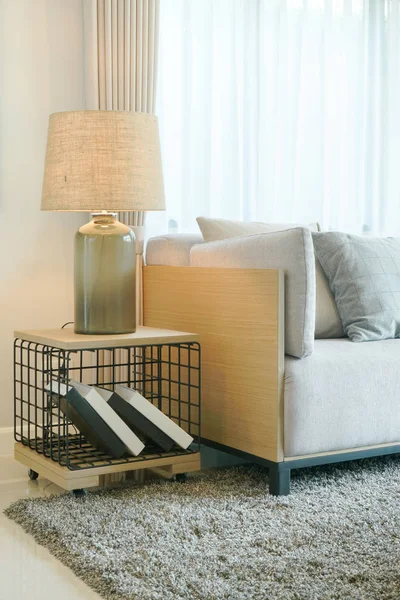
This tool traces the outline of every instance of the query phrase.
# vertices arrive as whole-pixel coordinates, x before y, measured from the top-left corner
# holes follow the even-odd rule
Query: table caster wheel
[[[35,480],[38,479],[39,475],[38,473],[31,469],[28,470],[28,475],[31,480]]]
[[[175,480],[180,483],[185,483],[187,481],[187,477],[186,473],[180,473],[175,475]]]
[[[82,498],[87,496],[87,492],[86,489],[76,489],[72,491],[73,496],[76,498]]]

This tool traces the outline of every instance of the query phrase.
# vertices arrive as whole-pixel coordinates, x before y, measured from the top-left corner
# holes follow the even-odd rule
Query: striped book
[[[126,424],[112,408],[93,387],[76,382],[71,381],[69,386],[53,381],[44,388],[55,397],[60,399],[60,410],[66,415],[68,405],[68,418],[88,440],[94,446],[101,449],[114,458],[120,458],[126,453],[136,456],[143,450],[144,444],[139,438]]]
[[[115,388],[116,393],[130,408],[135,410],[135,414],[131,411],[132,416],[139,413],[148,426],[150,423],[166,436],[169,440],[168,446],[171,448],[175,444],[186,450],[193,441],[192,437],[178,425],[137,391],[125,386],[118,384]],[[118,406],[122,406],[120,402]]]

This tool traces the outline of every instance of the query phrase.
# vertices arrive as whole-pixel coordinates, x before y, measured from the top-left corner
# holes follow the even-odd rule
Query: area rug
[[[400,458],[384,458],[294,472],[291,496],[276,498],[269,495],[267,471],[252,467],[233,468],[190,477],[186,484],[157,481],[146,484],[94,492],[81,499],[67,495],[17,501],[5,511],[6,515],[18,523],[103,597],[116,600],[400,600]]]

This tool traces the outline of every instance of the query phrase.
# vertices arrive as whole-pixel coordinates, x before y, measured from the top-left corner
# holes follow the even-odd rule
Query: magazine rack
[[[15,458],[29,468],[29,476],[34,480],[39,474],[66,490],[76,490],[101,485],[103,476],[141,469],[154,469],[166,476],[176,475],[182,480],[185,472],[200,470],[200,350],[199,337],[195,334],[144,327],[139,327],[134,334],[98,336],[76,334],[70,329],[30,331],[16,331],[14,346],[14,418]],[[137,390],[194,438],[194,442],[186,451],[176,446],[169,452],[148,444],[137,458],[127,454],[117,460],[91,445],[61,410],[59,397],[44,390],[51,380],[65,384],[72,380],[113,390],[118,383]]]

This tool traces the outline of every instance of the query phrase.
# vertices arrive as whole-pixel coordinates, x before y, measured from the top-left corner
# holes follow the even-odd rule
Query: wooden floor
[[[21,527],[15,524],[3,515],[3,510],[14,501],[21,498],[46,496],[52,494],[64,492],[60,488],[44,479],[40,478],[36,481],[30,481],[27,476],[27,469],[15,461],[12,456],[0,456],[0,598],[6,600],[55,600],[97,600],[101,597],[94,592],[76,577],[68,568],[52,557],[48,551],[36,543],[32,537],[24,533]]]

